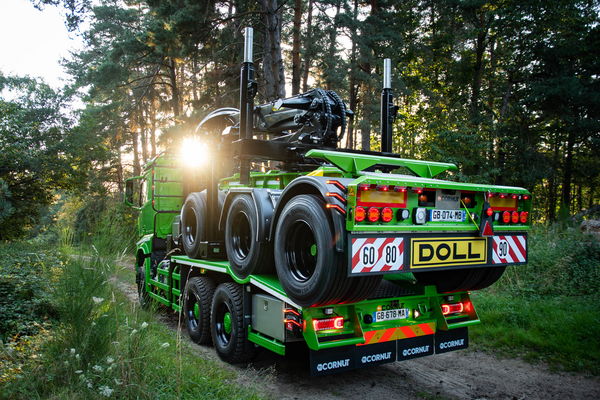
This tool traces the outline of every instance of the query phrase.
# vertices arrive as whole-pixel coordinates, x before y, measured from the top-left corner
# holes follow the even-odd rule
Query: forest
[[[196,124],[212,109],[239,104],[239,69],[243,40],[242,27],[254,27],[259,102],[265,102],[320,87],[338,92],[355,114],[341,145],[348,148],[378,150],[378,115],[383,58],[392,58],[395,99],[399,109],[394,127],[393,150],[403,157],[456,163],[461,168],[457,179],[528,187],[534,194],[537,222],[553,221],[588,210],[598,204],[600,172],[600,56],[599,3],[591,0],[523,1],[450,0],[424,1],[292,0],[229,1],[153,0],[143,1],[34,0],[36,7],[64,7],[67,26],[84,39],[85,47],[63,61],[72,81],[59,91],[32,77],[0,75],[0,142],[0,239],[10,239],[37,231],[60,189],[97,198],[121,192],[126,176],[138,175],[145,162],[191,133]]]

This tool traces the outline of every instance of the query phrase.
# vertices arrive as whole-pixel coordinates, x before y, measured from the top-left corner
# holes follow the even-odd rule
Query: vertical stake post
[[[391,153],[392,151],[392,136],[393,126],[392,124],[394,115],[393,114],[393,95],[391,87],[391,60],[387,57],[384,61],[383,89],[381,95],[380,130],[381,128],[381,151]]]
[[[253,120],[254,98],[256,90],[256,82],[254,81],[253,50],[253,29],[247,26],[244,30],[244,59],[241,67],[240,78],[240,117],[239,126],[241,146],[239,155],[240,167],[240,184],[249,184],[250,176],[250,161],[245,154],[245,140],[252,139],[253,135]]]

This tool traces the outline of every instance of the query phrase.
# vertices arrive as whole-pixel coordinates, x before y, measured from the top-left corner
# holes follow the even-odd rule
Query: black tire
[[[350,285],[347,292],[343,297],[343,303],[352,303],[357,302],[363,300],[373,294],[380,285],[382,280],[382,276],[376,276],[356,277],[348,278]]]
[[[419,283],[426,285],[436,285],[438,292],[443,293],[481,289],[489,286],[499,279],[504,271],[497,271],[498,267],[490,268],[472,268],[456,270],[438,271],[415,273],[415,277]]]
[[[463,289],[464,282],[471,279],[472,273],[471,269],[452,269],[454,270],[435,271],[414,273],[415,278],[417,279],[418,283],[425,285],[434,285],[437,287],[437,291],[441,293],[453,292],[463,290],[469,290],[467,289]]]
[[[192,258],[200,258],[200,246],[205,237],[205,228],[207,208],[207,195],[206,191],[190,193],[187,197],[180,214],[181,220],[181,241],[186,255]],[[222,208],[225,195],[221,191],[218,194],[218,209],[217,216]]]
[[[210,318],[212,301],[215,289],[215,284],[210,278],[204,277],[192,277],[187,281],[184,294],[183,312],[188,333],[192,341],[199,344],[209,344],[211,340]]]
[[[225,232],[225,243],[228,259],[232,269],[236,276],[243,279],[252,274],[260,274],[273,272],[273,258],[272,247],[268,245],[265,238],[257,238],[258,231],[257,222],[257,211],[251,195],[243,194],[234,198],[227,212]]]
[[[247,331],[244,327],[243,304],[243,290],[242,286],[232,282],[220,284],[216,289],[214,293],[211,310],[211,331],[213,344],[218,355],[222,360],[231,363],[242,363],[250,361],[255,356],[255,347],[253,343],[248,340]]]
[[[472,286],[470,290],[477,290],[484,289],[490,286],[500,279],[506,269],[506,265],[501,267],[494,267],[486,268],[486,273],[476,284]]]
[[[333,231],[330,220],[325,212],[323,200],[313,195],[301,195],[293,198],[285,206],[277,222],[274,244],[275,250],[275,264],[279,279],[287,294],[293,301],[302,306],[311,306],[331,304],[341,301],[351,285],[346,277],[346,271],[342,254],[338,253],[334,248]]]

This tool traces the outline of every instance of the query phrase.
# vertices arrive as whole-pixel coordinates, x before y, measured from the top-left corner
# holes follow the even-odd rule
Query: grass
[[[566,228],[557,226],[536,227],[530,236],[529,249],[529,265],[521,267],[509,267],[500,281],[488,289],[473,294],[473,301],[477,308],[482,323],[470,329],[472,342],[476,348],[499,350],[506,355],[519,356],[528,361],[545,361],[553,368],[595,375],[600,375],[600,264],[600,244],[591,237],[582,235],[576,228]]]
[[[112,398],[158,399],[253,399],[261,397],[256,388],[238,384],[238,374],[198,355],[177,335],[155,319],[155,315],[132,304],[111,282],[111,277],[122,273],[114,263],[115,258],[127,252],[127,240],[122,239],[129,228],[119,225],[119,216],[110,213],[90,229],[93,235],[86,235],[88,242],[78,245],[81,251],[94,256],[80,256],[74,248],[74,235],[68,225],[62,224],[56,242],[49,244],[39,240],[17,243],[0,244],[0,334],[0,399],[79,399]]]
[[[475,347],[498,350],[509,356],[518,356],[531,362],[544,361],[554,368],[600,375],[600,314],[598,297],[587,296],[575,297],[560,296],[540,298],[523,297],[515,296],[504,293],[483,292],[475,295],[473,300],[476,305],[482,323],[470,329],[471,340]]]

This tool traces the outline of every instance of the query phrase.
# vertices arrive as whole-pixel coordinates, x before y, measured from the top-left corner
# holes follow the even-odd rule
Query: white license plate
[[[383,311],[377,311],[373,313],[373,318],[374,322],[380,322],[384,321],[404,319],[408,318],[408,314],[409,310],[405,308],[399,309],[394,309]]]
[[[430,211],[430,221],[435,222],[461,222],[465,221],[465,210],[439,210],[435,209]]]

